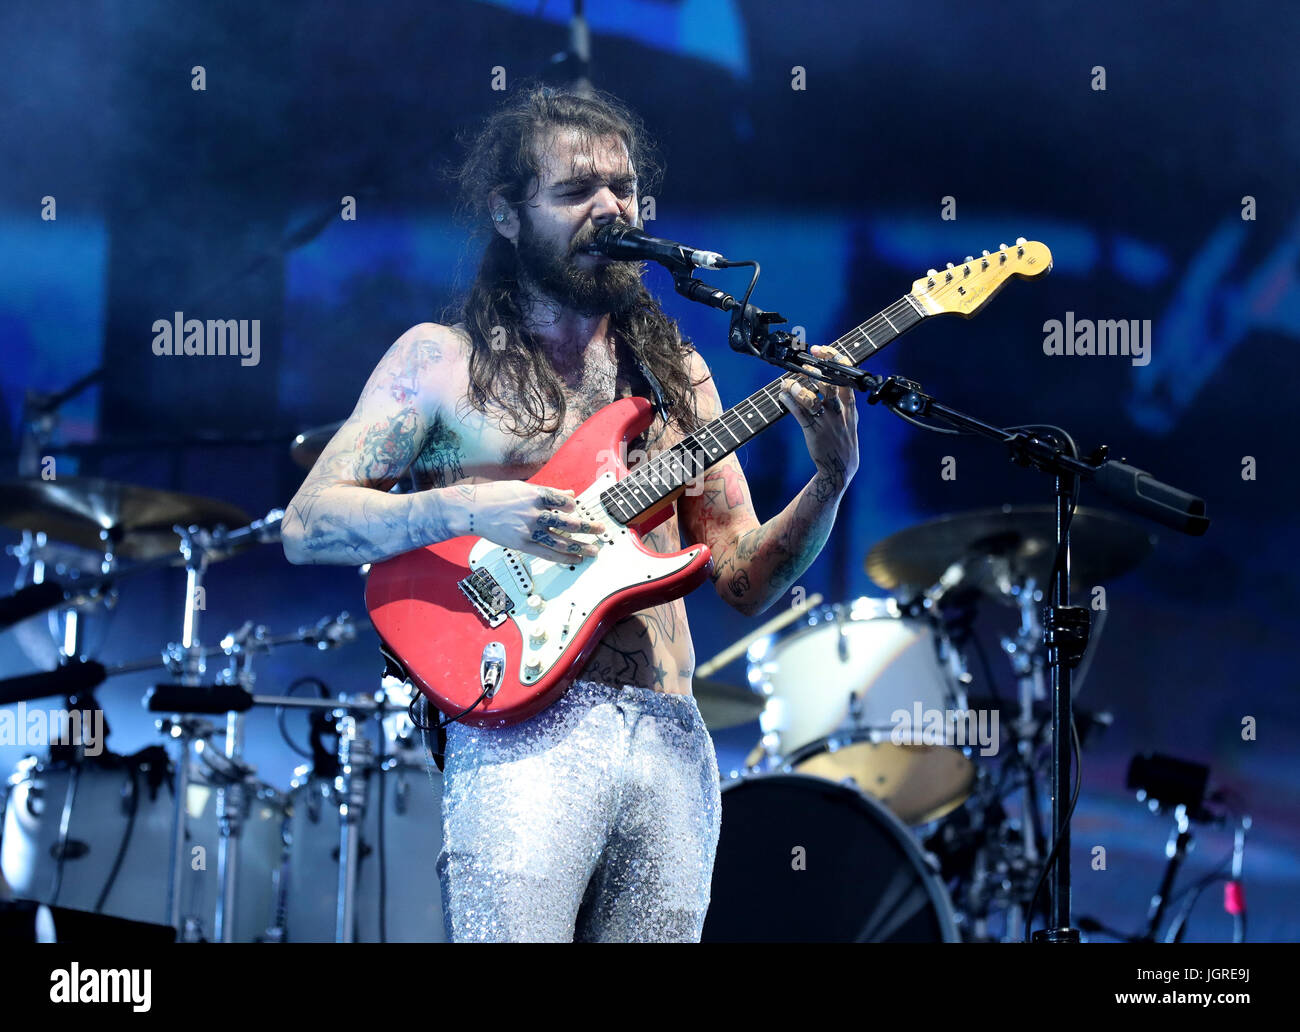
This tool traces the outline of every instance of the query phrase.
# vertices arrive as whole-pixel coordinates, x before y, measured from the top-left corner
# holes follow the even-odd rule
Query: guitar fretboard
[[[816,391],[818,382],[809,376],[791,373],[771,382],[673,446],[643,463],[600,495],[607,512],[626,524],[685,485],[789,413],[779,401],[782,380],[788,377]],[[855,367],[924,319],[926,312],[907,294],[890,306],[830,344]]]

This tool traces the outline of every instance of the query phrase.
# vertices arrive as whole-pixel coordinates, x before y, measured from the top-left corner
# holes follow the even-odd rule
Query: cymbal
[[[877,585],[892,592],[904,587],[921,591],[935,584],[954,561],[999,560],[1013,579],[1034,578],[1042,587],[1050,575],[1055,551],[1055,506],[1006,506],[949,515],[899,531],[874,545],[865,559],[866,572]],[[1103,510],[1079,506],[1070,525],[1071,584],[1095,585],[1115,578],[1138,566],[1152,550],[1156,538],[1135,522]]]
[[[114,553],[123,558],[141,560],[157,558],[179,550],[180,540],[172,525],[196,525],[209,530],[221,524],[233,529],[249,523],[249,516],[236,506],[213,499],[97,478],[61,476],[49,481],[36,478],[13,480],[0,483],[0,525],[16,530],[43,531],[51,540],[98,552],[105,551],[103,531],[114,544]]]
[[[327,445],[345,421],[339,421],[334,423],[309,429],[297,435],[291,445],[290,454],[295,463],[306,469],[311,469]]]
[[[692,687],[694,696],[707,728],[711,731],[738,726],[757,720],[766,703],[766,697],[760,690],[708,679],[694,678]]]

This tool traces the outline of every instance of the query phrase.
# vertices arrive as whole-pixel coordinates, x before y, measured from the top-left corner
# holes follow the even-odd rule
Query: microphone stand
[[[867,394],[868,404],[881,404],[909,422],[926,429],[918,415],[941,421],[959,432],[982,436],[1006,446],[1014,463],[1054,476],[1057,547],[1053,591],[1042,620],[1052,692],[1052,844],[1040,881],[1052,870],[1051,904],[1048,927],[1033,934],[1037,942],[1080,942],[1080,929],[1071,926],[1070,827],[1073,804],[1067,798],[1070,779],[1069,735],[1072,727],[1071,673],[1086,652],[1090,627],[1089,610],[1070,604],[1069,530],[1081,481],[1088,481],[1123,507],[1183,533],[1199,537],[1209,526],[1204,500],[1155,480],[1149,473],[1107,458],[1108,446],[1102,445],[1084,461],[1064,450],[1074,444],[1053,434],[1004,430],[937,402],[914,382],[897,375],[884,377],[812,357],[791,334],[769,328],[786,320],[778,314],[762,311],[692,277],[688,266],[673,269],[675,291],[688,299],[732,314],[728,340],[732,349],[819,381],[846,386]],[[1026,930],[1033,924],[1033,899],[1027,911]]]

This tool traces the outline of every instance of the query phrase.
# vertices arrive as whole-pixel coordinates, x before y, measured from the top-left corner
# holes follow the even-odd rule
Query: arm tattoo
[[[421,413],[432,406],[419,396],[441,375],[433,368],[444,359],[442,342],[429,338],[411,340],[404,337],[391,347],[364,388],[357,409],[327,448],[327,455],[311,472],[287,508],[282,528],[286,552],[294,562],[365,564],[452,537],[451,514],[465,504],[467,497],[460,493],[448,494],[450,484],[464,477],[458,437],[438,420],[426,431]],[[442,489],[397,496],[388,493],[409,468],[420,486]]]

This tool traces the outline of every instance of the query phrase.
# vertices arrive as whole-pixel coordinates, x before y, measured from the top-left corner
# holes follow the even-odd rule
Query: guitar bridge
[[[482,568],[476,570],[467,577],[456,583],[458,587],[489,626],[494,628],[504,622],[513,605],[510,598],[493,576]]]

